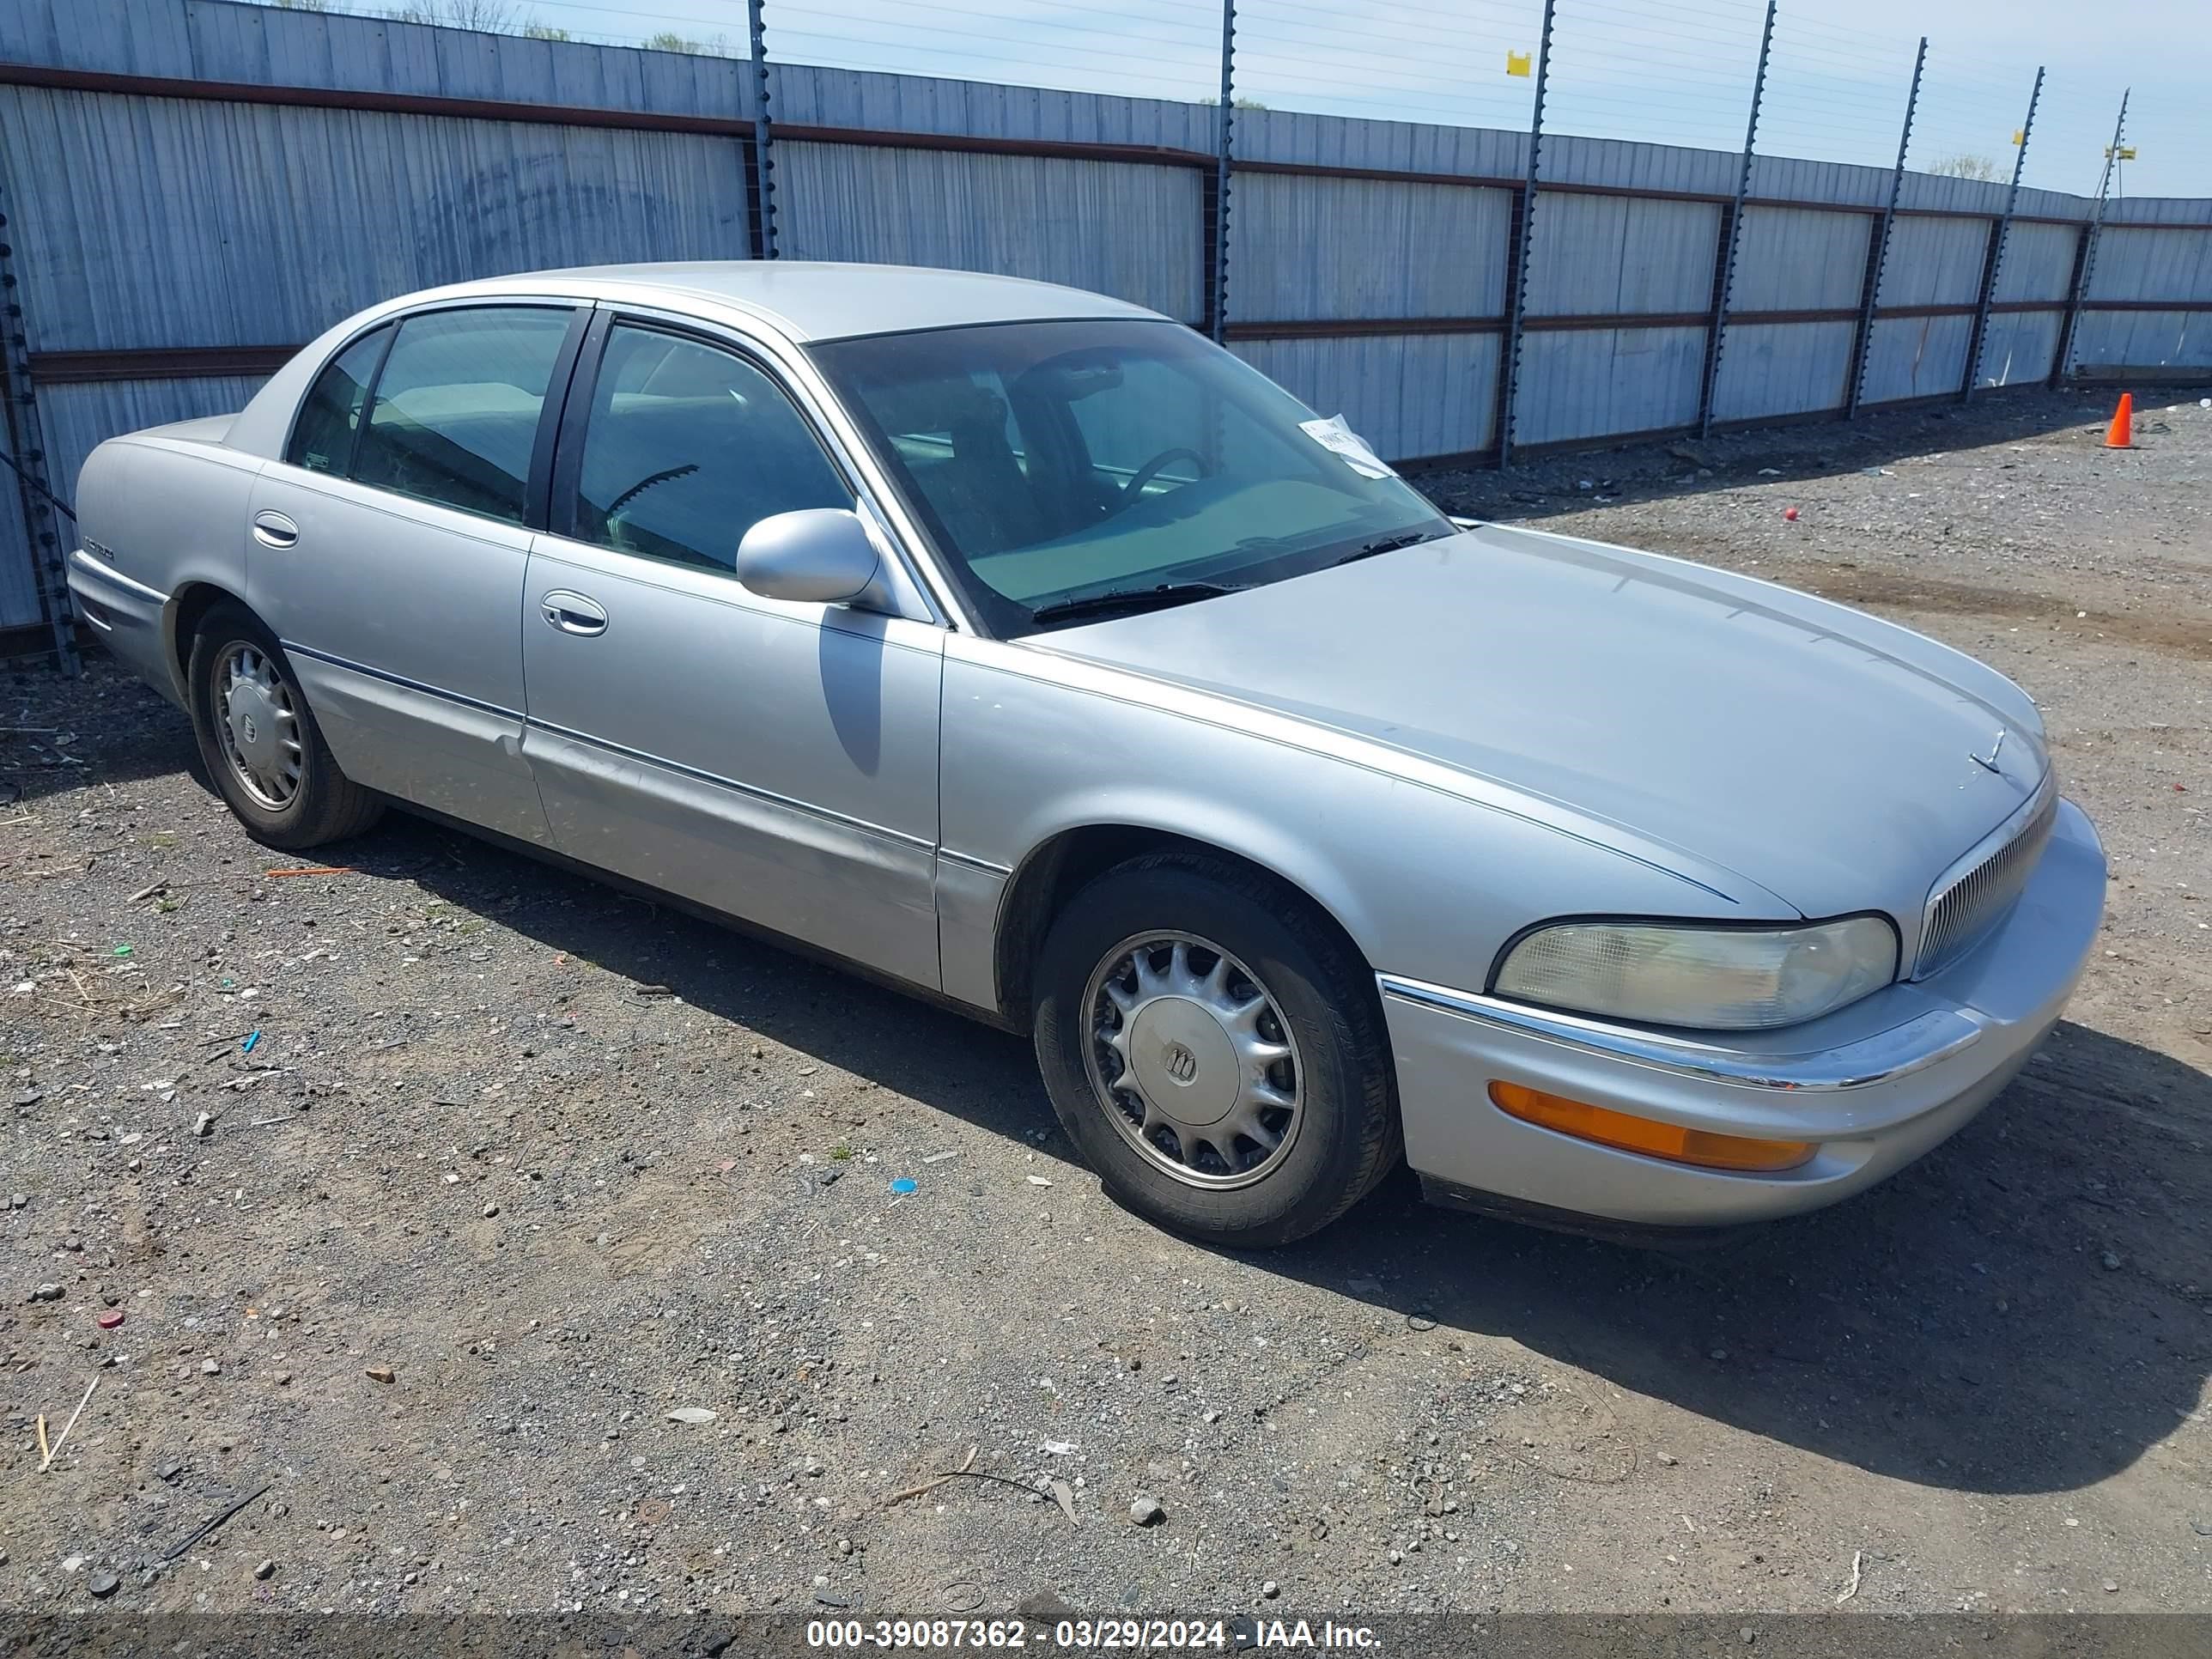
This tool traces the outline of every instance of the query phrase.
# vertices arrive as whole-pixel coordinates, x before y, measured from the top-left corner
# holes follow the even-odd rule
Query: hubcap
[[[1287,1153],[1299,1125],[1303,1078],[1296,1042],[1271,994],[1241,962],[1205,939],[1176,931],[1133,935],[1109,951],[1090,979],[1084,1002],[1091,1030],[1087,1064],[1094,1091],[1113,1126],[1149,1161],[1186,1185],[1217,1189],[1244,1186],[1262,1177]]]
[[[216,723],[234,777],[258,804],[279,811],[296,796],[302,774],[303,757],[291,690],[268,655],[252,643],[238,642],[228,647],[216,668]]]

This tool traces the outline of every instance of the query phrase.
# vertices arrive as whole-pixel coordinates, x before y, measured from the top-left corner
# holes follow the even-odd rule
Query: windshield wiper
[[[1162,583],[1150,587],[1114,590],[1066,599],[1041,607],[1032,613],[1032,622],[1041,623],[1083,616],[1121,611],[1137,611],[1161,608],[1242,591],[1238,586],[1206,581],[1193,580]]]
[[[1419,531],[1385,538],[1367,543],[1332,562],[1334,566],[1340,566],[1370,557],[1443,538],[1426,531]]]

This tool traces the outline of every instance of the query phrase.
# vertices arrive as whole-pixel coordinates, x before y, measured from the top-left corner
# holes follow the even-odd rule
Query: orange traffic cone
[[[2122,392],[2104,443],[2106,448],[2121,449],[2132,447],[2131,441],[2133,407],[2131,392]]]

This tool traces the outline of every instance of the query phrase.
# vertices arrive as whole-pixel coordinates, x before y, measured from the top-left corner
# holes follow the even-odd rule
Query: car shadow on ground
[[[1407,1318],[1506,1338],[1612,1385],[1876,1473],[1929,1486],[1989,1493],[2059,1492],[2087,1486],[2126,1468],[2197,1410],[2212,1358],[2212,1269],[2204,1210],[2212,1078],[2166,1055],[2071,1022],[2061,1024],[2022,1078],[1954,1139],[1874,1190],[1813,1215],[1742,1230],[1711,1251],[1664,1255],[1419,1207],[1417,1183],[1404,1171],[1334,1230],[1266,1260],[1271,1269],[1316,1283],[1358,1288]]]
[[[1236,1255],[1249,1267],[1331,1290],[1440,1329],[1510,1340],[1618,1388],[1886,1475],[1936,1487],[1996,1493],[2075,1490],[2126,1468],[2197,1409],[2212,1355],[2212,1265],[2205,1254],[2212,1079],[2169,1056],[2071,1023],[2062,1026],[2027,1073],[1958,1138],[1880,1188],[1827,1212],[1733,1234],[1719,1248],[1662,1254],[1425,1207],[1405,1170],[1320,1237],[1282,1251]],[[343,860],[372,872],[410,877],[447,902],[485,912],[547,947],[675,993],[704,1011],[996,1133],[1017,1138],[1049,1130],[1053,1152],[1074,1158],[1056,1127],[1025,1042],[757,939],[417,819],[400,817],[342,852]]]
[[[94,652],[77,680],[58,680],[49,665],[22,665],[0,684],[17,702],[41,710],[34,724],[0,726],[0,809],[33,809],[44,799],[94,784],[124,784],[185,771],[207,788],[189,718],[149,689],[131,679],[102,653]]]

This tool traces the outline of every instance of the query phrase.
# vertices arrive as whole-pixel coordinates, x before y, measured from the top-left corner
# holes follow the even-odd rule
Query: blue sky
[[[2197,0],[1794,0],[1780,11],[1761,126],[1761,151],[1887,166],[1893,161],[1917,37],[1929,34],[1929,58],[1909,164],[1922,167],[1970,155],[2008,173],[2038,63],[2048,74],[2023,173],[2027,185],[2094,191],[2123,88],[2132,87],[2127,140],[2140,150],[2118,181],[2127,194],[2212,195],[2212,4]],[[1220,13],[1204,0],[769,0],[770,52],[793,61],[1199,100],[1215,95]],[[1508,73],[1508,54],[1535,47],[1541,0],[1239,0],[1238,93],[1274,107],[1486,126],[1526,126],[1533,81]],[[1734,149],[1742,145],[1764,0],[1559,0],[1547,129]],[[664,30],[744,51],[744,0],[498,0],[512,14],[587,39],[635,43]]]

